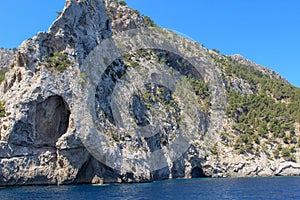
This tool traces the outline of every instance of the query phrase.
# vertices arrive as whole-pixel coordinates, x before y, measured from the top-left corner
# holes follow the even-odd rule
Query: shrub
[[[118,135],[114,132],[111,133],[113,140],[114,138],[114,141],[118,143],[119,142],[120,142]]]
[[[72,65],[71,61],[70,60],[66,54],[62,52],[54,52],[53,56],[52,56],[48,58],[48,62],[46,66],[49,68],[55,68],[57,71],[62,72],[66,70],[68,66]]]
[[[3,101],[1,102],[0,103],[0,117],[4,117],[6,113],[5,112],[5,102]]]
[[[216,49],[213,49],[211,50],[217,53],[220,54],[220,51]]]
[[[155,27],[156,25],[153,20],[149,17],[148,16],[144,16],[144,22],[147,27]]]
[[[277,148],[276,151],[275,149],[273,153],[275,158],[278,159],[280,154],[280,152]]]
[[[119,1],[120,5],[125,6],[128,4],[124,1]]]
[[[210,150],[212,154],[217,155],[218,155],[218,153],[217,144],[215,144]]]
[[[0,72],[0,84],[4,81],[5,77],[5,74],[8,70],[1,69]]]
[[[292,148],[285,147],[287,148],[282,148],[281,153],[282,157],[286,160],[293,161],[295,160],[295,155],[293,155],[293,153],[294,149]]]

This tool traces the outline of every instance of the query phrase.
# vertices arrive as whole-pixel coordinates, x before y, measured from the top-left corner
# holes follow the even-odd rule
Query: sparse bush
[[[220,54],[220,51],[216,49],[213,49],[211,50],[217,53]]]
[[[282,148],[281,153],[282,157],[286,160],[291,161],[295,161],[295,155],[293,155],[294,151],[294,148],[290,148],[286,147],[287,148]]]
[[[53,56],[49,57],[46,65],[49,69],[53,69],[53,68],[60,72],[62,72],[66,70],[71,64],[72,66],[72,64],[69,58],[68,59],[68,55],[62,52],[54,52]]]
[[[280,154],[280,152],[277,148],[276,151],[275,149],[273,153],[275,158],[278,159]]]
[[[155,27],[156,25],[153,20],[149,17],[148,16],[144,16],[144,22],[147,27]]]
[[[126,131],[125,137],[129,138],[133,137],[128,133]]]
[[[215,144],[210,150],[212,154],[217,155],[218,155],[218,153],[217,144]]]
[[[124,1],[119,1],[119,4],[123,6],[126,6],[128,4]]]
[[[5,77],[5,73],[9,70],[0,69],[0,84],[4,81]]]
[[[87,75],[85,72],[81,72],[80,75],[79,83],[83,85],[86,81]]]
[[[114,138],[114,141],[118,143],[119,142],[120,142],[118,135],[114,132],[111,133],[113,140]]]

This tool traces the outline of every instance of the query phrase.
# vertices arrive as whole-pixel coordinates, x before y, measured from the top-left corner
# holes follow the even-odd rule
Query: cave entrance
[[[194,178],[200,178],[207,177],[204,173],[203,169],[199,167],[194,167],[191,172],[191,177]]]
[[[48,98],[44,101],[37,104],[36,106],[35,125],[36,137],[35,144],[38,146],[54,146],[59,138],[67,131],[69,122],[70,112],[66,103],[61,96],[56,95]]]

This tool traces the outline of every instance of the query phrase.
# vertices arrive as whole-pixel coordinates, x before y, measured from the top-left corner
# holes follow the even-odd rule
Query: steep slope
[[[110,0],[67,0],[64,10],[46,33],[39,33],[31,39],[25,41],[18,49],[14,62],[14,67],[8,71],[0,89],[1,102],[0,109],[0,185],[46,184],[97,183],[124,182],[141,182],[182,177],[219,177],[293,175],[300,175],[299,153],[300,137],[300,91],[289,84],[276,73],[239,56],[224,56],[215,51],[209,50],[197,43],[174,33],[156,26],[152,20],[127,7],[125,2]]]
[[[280,162],[290,161],[295,163],[299,163],[299,153],[300,139],[299,135],[300,107],[299,97],[300,93],[300,89],[294,87],[288,83],[277,74],[265,68],[259,68],[248,62],[241,62],[234,57],[222,56],[215,54],[211,54],[216,64],[223,70],[223,77],[226,84],[228,101],[227,112],[227,125],[221,135],[222,145],[234,147],[234,150],[238,153],[252,159],[257,160],[262,157],[266,157],[267,160],[273,160]],[[264,170],[259,163],[256,170]],[[294,171],[298,174],[298,169]]]

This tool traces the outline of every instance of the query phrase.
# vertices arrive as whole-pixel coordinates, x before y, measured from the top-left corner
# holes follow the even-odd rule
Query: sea
[[[300,200],[300,177],[269,177],[265,178],[231,178],[213,179],[209,178],[193,179],[179,179],[162,181],[149,183],[133,184],[89,185],[47,186],[2,187],[0,189],[0,200],[23,200],[36,200],[34,199],[43,200],[64,200],[97,199],[101,200],[105,199],[130,200],[137,200],[142,199],[146,200],[151,199],[157,200],[172,199],[181,199],[185,200],[192,199],[264,199],[295,199]]]

